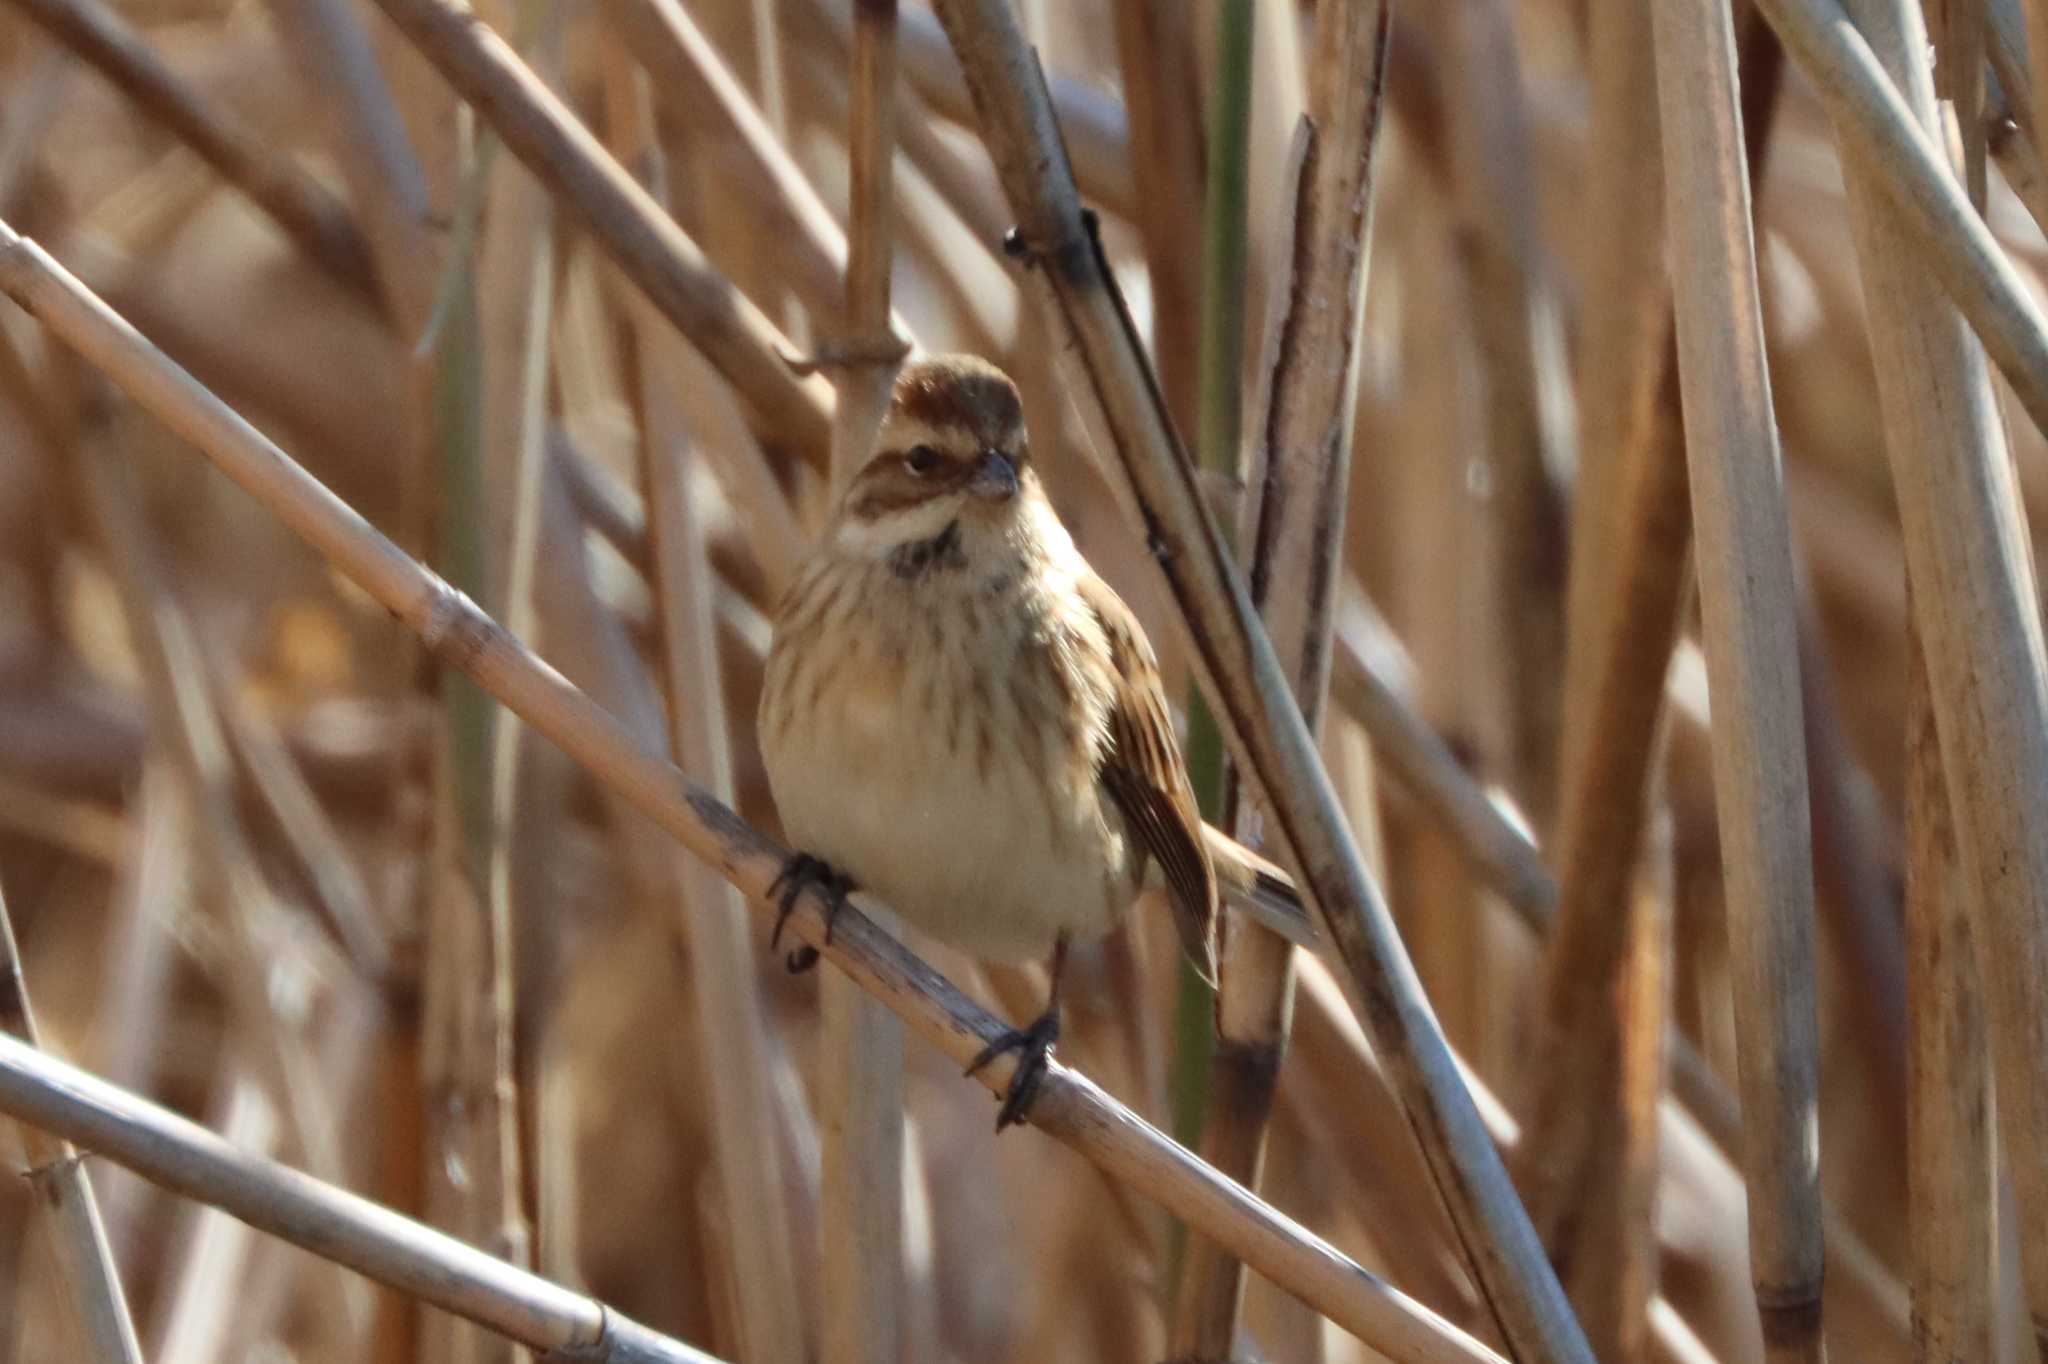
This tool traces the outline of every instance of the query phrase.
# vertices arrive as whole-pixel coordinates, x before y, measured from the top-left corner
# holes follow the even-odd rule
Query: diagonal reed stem
[[[114,10],[94,0],[10,0],[22,12],[70,48],[258,205],[309,258],[349,289],[368,296],[376,293],[370,251],[348,211],[348,206],[292,160],[266,146],[257,133],[229,119],[206,95],[179,76]]]
[[[237,1219],[541,1352],[544,1358],[587,1360],[601,1364],[722,1364],[718,1360],[641,1326],[606,1307],[370,1201],[272,1161],[251,1155],[204,1128],[10,1037],[0,1037],[0,1110],[115,1161],[163,1188],[221,1209]]]
[[[1896,218],[1896,230],[1912,241],[1923,270],[1929,270],[1970,323],[2037,427],[2048,432],[2048,323],[2032,294],[1947,168],[1946,157],[1867,41],[1836,0],[1758,0],[1758,6],[1822,98],[1847,158],[1853,158],[1871,194],[1883,198]]]

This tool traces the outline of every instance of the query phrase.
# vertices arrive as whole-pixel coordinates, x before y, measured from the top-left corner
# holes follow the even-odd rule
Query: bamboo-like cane
[[[2048,787],[2048,675],[2024,520],[1989,376],[1977,345],[1944,297],[1928,285],[1926,249],[1883,189],[1884,174],[1875,164],[1848,164],[1843,168],[1869,311],[1873,353],[1905,546],[1913,612],[1924,651],[1941,749],[1986,993],[2000,1132],[2013,1161],[2025,1295],[2038,1339],[2048,1344],[2048,1167],[2029,1156],[2048,1135],[2048,999],[2038,989],[2048,963],[2048,822],[2037,796]],[[1919,12],[1906,6],[1858,1],[1851,10],[1922,134],[1939,126]],[[1938,168],[1950,192],[1961,195],[1944,157]]]
[[[1270,368],[1253,421],[1264,467],[1254,487],[1260,500],[1252,553],[1252,589],[1311,726],[1318,723],[1328,691],[1356,393],[1357,345],[1370,239],[1372,179],[1387,31],[1386,6],[1326,0],[1316,10],[1308,101],[1286,284],[1268,350]],[[1221,1170],[1257,1189],[1265,1153],[1269,1115],[1291,1024],[1295,990],[1293,944],[1264,929],[1240,923],[1228,934],[1217,1005],[1218,1040],[1210,1069],[1210,1113],[1203,1131],[1202,1154]],[[1181,1277],[1172,1349],[1191,1364],[1229,1360],[1239,1331],[1243,1266],[1208,1245],[1192,1246]],[[1241,810],[1236,833],[1256,847],[1257,814]]]
[[[204,1128],[10,1037],[0,1037],[0,1110],[115,1161],[161,1187],[221,1209],[237,1219],[539,1351],[543,1359],[596,1361],[600,1364],[721,1364],[718,1360],[639,1325],[606,1307],[349,1192],[272,1161],[248,1154]]]
[[[1812,938],[1813,883],[1800,703],[1792,561],[1763,337],[1749,192],[1737,95],[1733,22],[1727,0],[1658,5],[1654,28],[1685,431],[1714,718],[1714,780],[1726,883],[1744,1119],[1752,1272],[1768,1360],[1813,1361],[1826,1357],[1820,1325],[1823,1233],[1817,1172],[1817,1055]]]
[[[763,902],[789,856],[708,792],[633,742],[624,728],[468,602],[411,559],[115,314],[35,243],[0,225],[0,287],[216,465],[417,634],[434,655],[456,665],[756,901]],[[1493,1354],[1183,1150],[1073,1070],[1054,1063],[1030,1111],[1030,1122],[1165,1207],[1382,1353],[1409,1362],[1494,1360]],[[851,907],[840,912],[826,941],[827,899],[809,889],[798,899],[789,929],[879,997],[944,1053],[963,1065],[1006,1029]],[[1000,1058],[976,1075],[994,1093],[1006,1090],[1016,1062]]]
[[[1485,1293],[1512,1347],[1531,1360],[1587,1360],[1586,1345],[1462,1083],[1378,890],[1364,867],[1282,669],[1231,566],[1143,357],[1141,346],[1082,214],[1042,77],[1006,6],[995,0],[942,0],[937,9],[963,65],[988,145],[1018,217],[1020,241],[1033,263],[1034,289],[1067,364],[1063,372],[1098,448],[1115,452],[1129,494],[1181,614],[1233,756],[1257,781],[1291,865],[1310,874],[1304,886],[1345,964],[1353,1000],[1391,1071]]]
[[[373,296],[376,288],[369,251],[349,212],[347,205],[290,159],[269,149],[256,134],[229,119],[205,94],[177,75],[117,13],[95,0],[11,0],[18,9],[69,47],[257,204],[308,257],[351,290]]]
[[[1822,98],[1845,152],[1860,165],[1872,192],[1883,197],[1914,245],[1922,270],[1931,272],[1967,318],[2037,427],[2048,432],[2048,323],[2028,289],[1947,168],[1947,159],[1862,34],[1847,21],[1838,0],[1758,0],[1758,6]]]
[[[762,432],[786,444],[793,456],[821,465],[827,456],[832,400],[829,385],[815,376],[798,376],[786,364],[794,349],[768,318],[715,269],[701,251],[498,36],[455,0],[379,0],[380,6],[465,99],[471,101],[507,146],[572,209],[619,267],[722,372],[750,406]]]
[[[26,1177],[47,1220],[60,1273],[68,1289],[71,1306],[95,1364],[140,1364],[142,1355],[91,1186],[75,1148],[33,1124],[21,1126]],[[0,1031],[35,1048],[40,1043],[5,898],[0,896]]]

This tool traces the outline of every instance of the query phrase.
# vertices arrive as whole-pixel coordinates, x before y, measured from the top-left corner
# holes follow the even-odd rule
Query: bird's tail
[[[1202,831],[1220,890],[1229,904],[1286,938],[1312,951],[1319,951],[1324,944],[1290,876],[1282,868],[1206,823]]]

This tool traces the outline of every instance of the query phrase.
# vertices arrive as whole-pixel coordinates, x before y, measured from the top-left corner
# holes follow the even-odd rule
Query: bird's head
[[[875,452],[846,489],[831,534],[840,550],[879,558],[950,537],[974,540],[1003,533],[1018,521],[1026,503],[1037,497],[1036,475],[1031,472],[1021,404],[1015,385],[1002,371],[975,356],[945,355],[915,359],[901,371],[876,438]]]

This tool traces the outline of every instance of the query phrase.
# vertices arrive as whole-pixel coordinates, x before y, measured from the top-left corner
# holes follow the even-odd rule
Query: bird
[[[1040,1085],[1059,1032],[1060,980],[1070,942],[1106,935],[1148,886],[1163,887],[1185,956],[1208,983],[1218,979],[1219,865],[1236,890],[1290,904],[1285,875],[1203,824],[1177,739],[1157,658],[1136,616],[1084,560],[1047,497],[1035,466],[1016,385],[996,366],[970,354],[915,357],[898,374],[869,456],[848,482],[818,542],[777,605],[756,726],[769,787],[794,853],[770,894],[781,896],[776,939],[802,887],[817,884],[835,913],[855,887],[873,894],[922,931],[988,962],[1014,963],[1050,956],[1051,984],[1045,1013],[994,1041],[969,1066],[970,1075],[1007,1051],[1021,1054],[997,1118],[997,1131],[1023,1119]],[[816,960],[807,948],[789,960],[795,970]]]

